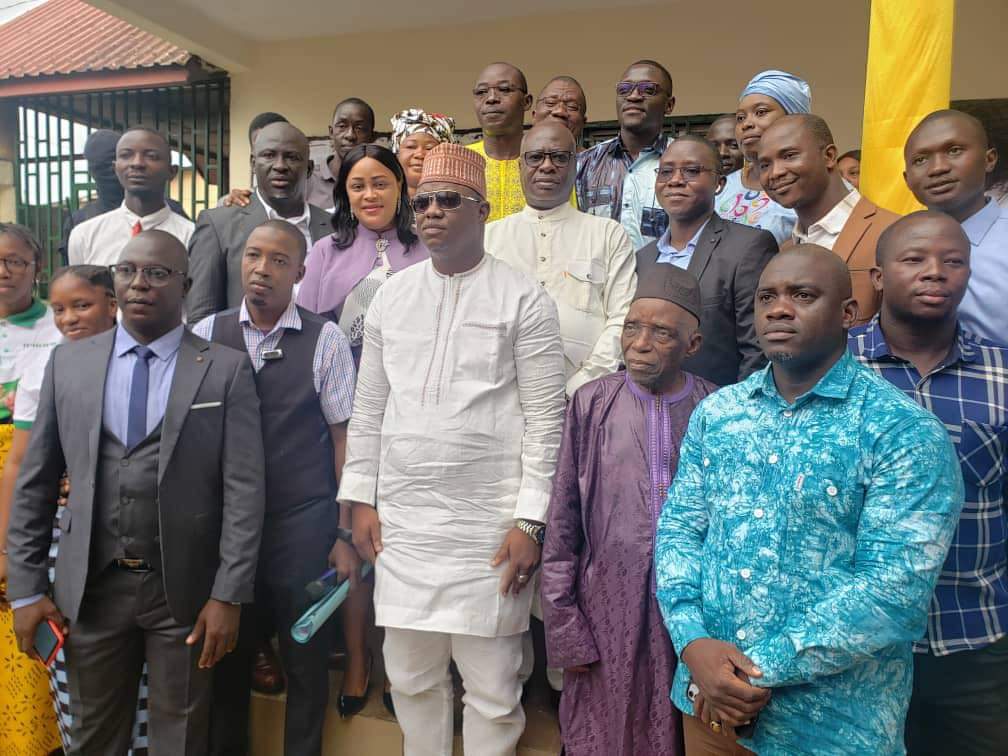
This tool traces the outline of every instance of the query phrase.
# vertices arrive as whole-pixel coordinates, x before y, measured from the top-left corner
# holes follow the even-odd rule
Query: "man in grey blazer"
[[[714,198],[725,182],[720,172],[720,158],[713,144],[697,136],[685,135],[670,143],[661,157],[656,177],[656,197],[669,218],[669,227],[659,239],[637,251],[637,276],[641,281],[656,264],[672,264],[688,270],[699,281],[702,299],[701,328],[704,344],[697,355],[684,361],[682,368],[719,385],[728,385],[743,379],[767,363],[755,335],[753,320],[755,292],[762,270],[779,248],[770,232],[723,220],[714,211]]]
[[[45,374],[36,422],[16,486],[8,537],[10,597],[19,648],[28,653],[39,622],[50,618],[68,630],[65,649],[73,718],[71,754],[126,754],[141,668],[147,661],[150,696],[148,732],[151,754],[204,754],[207,750],[211,667],[235,646],[242,602],[251,602],[264,512],[264,458],[258,399],[248,355],[196,338],[182,325],[182,302],[188,284],[186,248],[172,235],[156,230],[141,233],[127,244],[112,272],[123,319],[118,327],[97,337],[56,346]],[[61,520],[62,534],[51,599],[48,595],[47,561],[60,478],[65,469],[70,481],[69,502]]]
[[[195,323],[214,313],[239,306],[244,295],[241,277],[241,262],[246,240],[254,229],[271,219],[283,219],[295,225],[305,237],[308,247],[333,231],[329,212],[308,203],[305,198],[310,165],[308,139],[300,130],[285,121],[264,126],[256,135],[251,160],[256,185],[247,206],[218,207],[201,212],[189,244],[190,270],[192,285],[186,299],[188,322]]]

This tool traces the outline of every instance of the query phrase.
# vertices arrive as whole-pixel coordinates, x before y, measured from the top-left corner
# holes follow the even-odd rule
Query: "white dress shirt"
[[[166,205],[156,212],[146,216],[140,217],[127,208],[125,202],[118,208],[88,220],[72,229],[68,242],[68,264],[91,264],[105,266],[117,263],[122,250],[132,237],[135,224],[139,221],[143,230],[163,230],[175,236],[188,248],[188,242],[194,230],[194,223],[173,211]]]
[[[257,189],[256,192],[258,198],[265,211],[268,220],[283,220],[295,226],[302,234],[306,241],[308,251],[313,247],[314,242],[311,235],[310,227],[311,213],[309,204],[305,202],[302,214],[294,217],[284,217],[277,212],[272,206],[267,203]]]
[[[543,289],[489,254],[472,270],[449,276],[436,271],[429,259],[398,272],[378,289],[365,318],[363,349],[338,499],[377,506],[384,548],[376,561],[374,602],[378,626],[492,637],[511,635],[527,630],[533,590],[502,597],[499,584],[506,565],[489,566],[516,518],[545,521],[564,415],[564,378],[562,348],[556,307]]]
[[[484,242],[487,252],[541,284],[557,304],[564,349],[568,397],[586,382],[616,370],[622,359],[621,329],[635,291],[636,281],[634,250],[626,231],[618,221],[581,212],[567,203],[548,210],[539,210],[526,206],[522,211],[487,225]]]
[[[861,198],[858,190],[853,189],[820,219],[810,225],[806,232],[800,228],[800,222],[795,223],[792,233],[793,240],[796,244],[811,243],[832,250],[843,229]]]

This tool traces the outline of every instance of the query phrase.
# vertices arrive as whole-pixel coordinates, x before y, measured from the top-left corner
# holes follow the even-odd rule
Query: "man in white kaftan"
[[[488,213],[481,155],[455,145],[443,143],[427,155],[414,205],[419,232],[432,258],[400,273],[380,288],[366,316],[363,352],[339,499],[353,504],[354,542],[363,557],[376,562],[375,623],[386,628],[384,658],[407,756],[450,756],[452,749],[452,688],[448,662],[455,660],[464,682],[463,740],[467,756],[513,756],[524,726],[519,671],[532,594],[528,586],[538,561],[564,411],[564,359],[555,304],[541,287],[483,251],[483,224]]]

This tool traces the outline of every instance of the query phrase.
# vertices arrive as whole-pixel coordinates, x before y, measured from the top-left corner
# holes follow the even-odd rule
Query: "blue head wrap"
[[[771,97],[779,103],[788,114],[811,113],[811,91],[807,82],[800,78],[784,71],[776,70],[766,70],[753,77],[748,83],[740,96],[740,100],[751,94],[764,94]]]

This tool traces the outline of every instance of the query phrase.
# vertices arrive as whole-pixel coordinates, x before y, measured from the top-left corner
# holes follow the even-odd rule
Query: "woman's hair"
[[[103,288],[110,296],[115,297],[114,285],[110,271],[102,266],[86,264],[79,264],[59,268],[52,276],[50,280],[50,286],[64,276],[71,275],[97,288]]]
[[[32,231],[25,226],[15,223],[4,223],[0,222],[0,235],[11,235],[31,251],[33,255],[36,267],[36,275],[38,274],[43,262],[43,250],[39,242]]]
[[[412,229],[413,219],[404,172],[397,158],[390,149],[374,144],[363,144],[352,148],[342,160],[334,191],[334,212],[332,220],[334,242],[337,249],[345,249],[353,244],[356,236],[358,222],[351,212],[347,186],[349,173],[358,162],[365,158],[371,158],[376,160],[392,172],[400,187],[400,193],[395,219],[395,224],[398,240],[408,248],[418,240]]]

